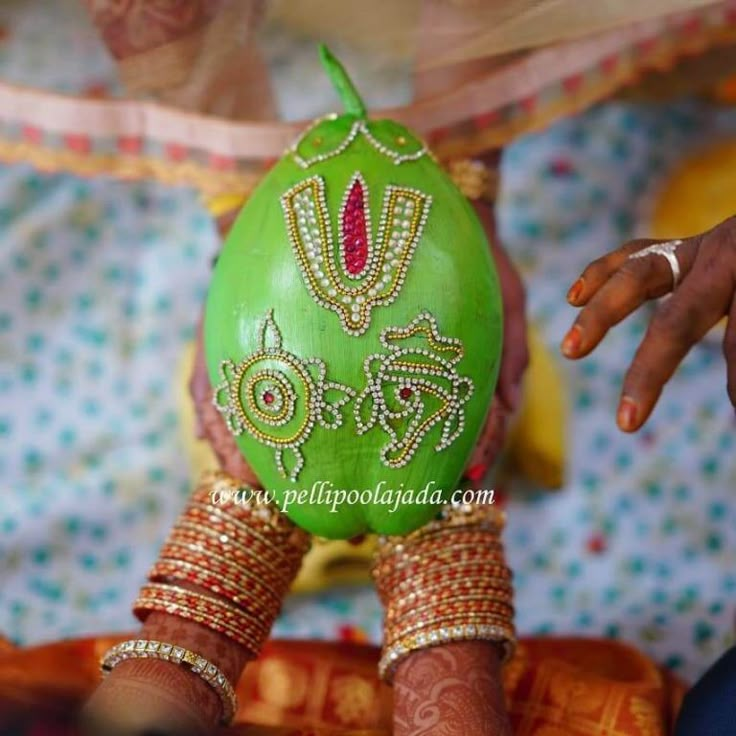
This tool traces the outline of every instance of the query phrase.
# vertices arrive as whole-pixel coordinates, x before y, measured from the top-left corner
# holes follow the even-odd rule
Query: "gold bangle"
[[[211,593],[221,597],[249,611],[255,612],[270,603],[280,608],[281,602],[275,603],[269,598],[264,601],[258,595],[239,584],[227,575],[213,571],[196,563],[181,559],[167,558],[160,558],[152,567],[148,574],[148,581],[155,583],[159,582],[170,583],[174,581],[190,583],[206,590]]]
[[[510,588],[503,590],[496,588],[491,590],[479,588],[459,595],[449,591],[446,596],[428,596],[409,602],[392,600],[386,607],[385,621],[388,623],[417,615],[429,609],[440,613],[450,606],[458,606],[462,603],[468,603],[475,602],[489,605],[505,606],[513,611],[514,595]]]
[[[425,569],[434,569],[449,568],[463,564],[480,563],[497,566],[504,564],[505,558],[502,545],[500,549],[485,551],[476,547],[472,549],[460,550],[457,554],[451,546],[438,552],[430,557],[426,555],[418,555],[414,557],[406,557],[398,561],[383,561],[377,570],[378,577],[385,575],[389,570],[393,573],[399,573],[406,571],[415,573]]]
[[[280,603],[285,593],[281,588],[287,588],[286,583],[277,589],[273,582],[264,580],[263,576],[258,575],[243,565],[229,560],[223,556],[206,549],[197,548],[194,544],[177,541],[170,541],[160,550],[158,562],[164,560],[171,561],[180,560],[193,564],[197,564],[208,570],[206,563],[212,562],[217,569],[223,565],[231,568],[228,577],[234,576],[231,581],[239,587],[250,587],[266,598],[270,598]],[[201,559],[195,561],[196,556]]]
[[[259,502],[256,493],[264,493],[258,489],[254,489],[221,471],[208,471],[203,474],[199,485],[191,496],[190,502],[195,502],[211,508],[215,508],[220,510],[233,518],[257,522],[261,527],[269,527],[273,530],[287,535],[297,528],[279,509],[273,502]],[[242,491],[250,493],[246,502],[240,502],[231,496],[227,500],[217,503],[213,500],[214,493],[227,494],[235,494]]]
[[[220,669],[212,662],[188,649],[156,640],[135,639],[123,642],[114,646],[103,655],[100,666],[104,677],[122,662],[129,659],[150,658],[173,663],[184,667],[198,676],[213,689],[220,699],[222,710],[221,721],[222,725],[229,725],[238,709],[236,694],[232,686]]]
[[[472,579],[464,579],[450,582],[444,581],[433,582],[420,590],[415,589],[403,596],[396,598],[390,598],[389,606],[405,606],[412,605],[424,599],[437,599],[437,595],[447,591],[447,595],[452,596],[469,592],[476,592],[483,591],[489,594],[493,591],[513,592],[509,579],[490,577],[479,581]]]
[[[189,591],[180,589],[178,595],[170,592],[163,594],[154,591],[148,592],[144,587],[138,598],[134,603],[133,612],[140,621],[144,621],[151,612],[160,612],[170,614],[186,620],[192,621],[231,639],[256,657],[269,634],[269,628],[261,625],[260,620],[249,616],[245,613],[239,618],[231,615],[221,607],[216,599],[208,599],[203,595],[201,601],[186,595]],[[273,613],[272,620],[276,618],[276,612]],[[215,602],[210,604],[206,600]]]
[[[295,547],[303,554],[310,543],[310,535],[292,522],[278,507],[274,502],[259,500],[256,494],[264,492],[258,489],[254,489],[221,471],[206,471],[202,476],[199,484],[190,498],[188,508],[197,507],[205,513],[215,512],[218,517],[228,520],[249,531],[257,530],[268,535],[269,541],[273,544],[273,539],[278,539],[277,548],[281,550]],[[212,496],[217,493],[235,494],[240,491],[248,491],[250,495],[245,502],[240,502],[231,497],[224,503],[215,503]]]
[[[450,546],[441,552],[447,557],[452,557],[460,552],[473,551],[480,557],[484,555],[490,557],[495,553],[503,554],[504,548],[499,539],[493,539],[484,545],[480,545],[478,541],[472,542],[461,542]],[[398,569],[405,566],[409,563],[432,563],[437,559],[434,554],[428,555],[426,550],[417,542],[409,549],[394,553],[393,565]],[[433,540],[421,540],[423,546],[425,542],[429,543]],[[380,561],[387,561],[391,558],[384,558]]]
[[[387,575],[385,570],[374,570],[374,577],[380,591],[384,586],[390,591],[391,595],[404,595],[407,590],[415,592],[419,598],[425,589],[422,585],[429,587],[455,585],[463,581],[467,581],[476,576],[488,576],[512,587],[513,576],[510,569],[503,564],[490,565],[482,562],[472,562],[446,567],[438,572],[428,568],[411,576],[394,582],[389,587],[384,585]]]
[[[379,553],[385,549],[389,551],[406,549],[416,540],[420,540],[428,537],[443,536],[452,530],[467,528],[474,531],[483,530],[500,536],[505,526],[506,520],[505,512],[499,509],[493,504],[471,504],[451,503],[443,507],[438,518],[404,536],[378,536],[378,547]]]
[[[271,626],[277,615],[280,607],[273,606],[268,616],[255,617],[246,610],[219,597],[207,595],[172,584],[155,582],[143,585],[134,604],[134,613],[140,621],[144,621],[148,612],[155,610],[167,612],[193,620],[210,628],[215,628],[209,624],[220,623],[232,629],[238,635],[231,637],[245,646],[257,643],[262,644],[268,636]],[[168,605],[170,610],[165,610]]]
[[[174,529],[167,539],[166,544],[175,543],[184,536],[188,537],[206,537],[202,539],[197,539],[197,543],[209,546],[224,547],[231,546],[247,558],[251,558],[255,552],[261,552],[259,547],[257,551],[244,545],[227,530],[207,526],[204,522],[182,517],[178,520]],[[213,550],[211,554],[219,554]]]
[[[197,502],[191,502],[183,514],[183,518],[192,517],[201,523],[210,522],[216,527],[230,527],[233,531],[238,530],[244,535],[254,537],[272,549],[274,553],[284,558],[296,555],[303,555],[309,545],[309,538],[306,532],[300,532],[293,544],[286,544],[287,540],[280,540],[280,542],[266,536],[263,532],[276,530],[265,525],[251,525],[226,513],[215,507]],[[290,537],[293,537],[294,530],[290,530]]]
[[[505,513],[491,504],[478,505],[454,504],[445,507],[437,519],[404,537],[384,537],[379,540],[379,549],[372,573],[385,608],[384,629],[384,647],[379,669],[382,678],[390,681],[397,664],[412,651],[454,641],[487,640],[498,642],[503,646],[505,659],[511,656],[515,643],[512,574],[506,564],[501,536],[505,523]]]
[[[457,526],[439,530],[429,530],[421,536],[407,540],[397,540],[393,538],[380,544],[377,550],[377,560],[382,561],[403,557],[427,546],[435,546],[451,533],[454,541],[452,549],[457,549],[460,543],[466,544],[471,543],[476,547],[502,547],[501,530],[491,530],[486,528],[462,527]]]

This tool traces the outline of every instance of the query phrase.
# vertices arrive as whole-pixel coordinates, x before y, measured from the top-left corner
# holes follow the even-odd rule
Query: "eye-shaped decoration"
[[[369,328],[372,309],[377,306],[392,304],[399,294],[428,216],[432,200],[430,195],[409,187],[390,185],[385,187],[377,234],[373,239],[368,184],[360,172],[356,172],[346,187],[337,221],[336,238],[326,202],[324,178],[317,176],[309,177],[286,192],[281,199],[290,241],[305,285],[316,302],[338,314],[344,331],[355,336],[363,334]]]
[[[337,429],[343,422],[341,408],[356,395],[353,389],[326,379],[326,366],[319,358],[302,359],[282,349],[282,337],[273,317],[273,311],[268,312],[260,329],[258,350],[237,364],[229,359],[220,363],[221,382],[214,391],[213,402],[223,416],[231,432],[237,436],[245,432],[263,444],[275,449],[275,461],[282,476],[295,482],[304,464],[301,447],[309,438],[316,423],[327,429]]]
[[[434,448],[437,453],[450,446],[462,432],[465,424],[463,407],[472,394],[474,386],[470,379],[460,375],[455,368],[464,355],[462,343],[457,339],[440,336],[435,318],[427,312],[422,312],[405,328],[389,327],[382,331],[380,339],[386,353],[370,355],[363,363],[368,385],[357,397],[354,412],[359,435],[363,434],[378,425],[389,435],[389,442],[381,449],[381,460],[387,467],[396,468],[404,466],[411,460],[425,435],[441,423],[440,437]]]

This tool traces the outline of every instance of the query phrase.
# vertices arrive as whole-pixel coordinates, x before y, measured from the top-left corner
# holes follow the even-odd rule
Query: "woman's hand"
[[[394,682],[394,736],[510,736],[511,732],[502,689],[502,667],[499,649],[494,643],[486,641],[469,641],[452,643],[414,652],[399,665]]]
[[[642,257],[630,257],[657,242],[649,240],[632,241],[590,264],[568,292],[568,302],[582,309],[562,344],[562,352],[568,358],[577,359],[588,355],[601,341],[611,327],[621,321],[645,302],[673,292],[671,297],[659,305],[624,379],[617,417],[618,427],[627,432],[636,431],[644,424],[656,404],[664,386],[691,348],[724,316],[728,317],[723,346],[727,364],[727,387],[731,403],[736,405],[736,218],[730,218],[711,230],[697,236],[672,242],[680,273],[679,282],[674,289],[674,271],[667,258],[654,252]]]

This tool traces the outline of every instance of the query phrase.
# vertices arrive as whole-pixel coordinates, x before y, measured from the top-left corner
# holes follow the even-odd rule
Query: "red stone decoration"
[[[355,172],[345,189],[338,216],[332,219],[327,206],[325,179],[320,176],[312,176],[298,183],[281,197],[289,238],[307,289],[318,304],[337,313],[346,333],[356,336],[364,334],[370,325],[371,313],[375,307],[392,304],[400,292],[415,250],[421,238],[432,202],[431,196],[418,190],[398,185],[388,185],[384,188],[376,237],[372,235],[369,187],[361,172]]]
[[[365,268],[368,260],[368,238],[364,205],[364,190],[360,179],[355,179],[349,191],[342,214],[342,249],[345,268],[350,275],[356,276],[361,274]]]

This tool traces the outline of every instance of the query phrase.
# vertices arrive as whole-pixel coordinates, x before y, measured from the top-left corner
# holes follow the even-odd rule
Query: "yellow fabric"
[[[717,142],[686,158],[673,171],[655,199],[651,219],[651,233],[654,238],[675,238],[691,236],[707,231],[719,223],[736,214],[736,139],[730,138]],[[726,323],[725,317],[713,328],[708,337],[716,341],[721,341]]]
[[[651,221],[652,238],[671,238],[691,236],[707,230],[736,213],[736,139],[731,138],[717,142],[684,159],[670,175],[655,200]]]
[[[566,425],[567,421],[567,392],[556,359],[544,343],[537,329],[532,324],[528,331],[530,359],[525,381],[523,402],[518,416],[510,432],[507,451],[512,466],[537,485],[550,489],[555,489],[563,486],[567,445]]]
[[[218,218],[223,215],[229,214],[238,210],[243,206],[246,198],[242,192],[229,192],[227,193],[217,194],[211,197],[203,196],[203,203],[213,218]]]

